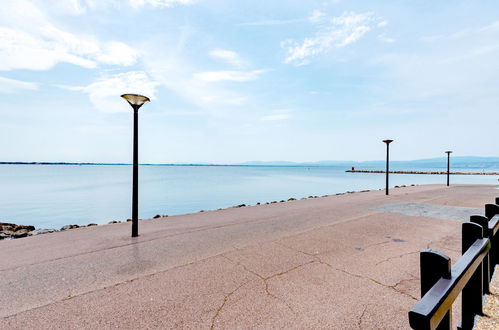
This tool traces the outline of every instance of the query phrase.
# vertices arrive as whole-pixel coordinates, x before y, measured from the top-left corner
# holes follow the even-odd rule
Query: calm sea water
[[[227,207],[243,203],[248,204],[278,200],[336,193],[348,191],[384,188],[385,174],[367,174],[345,173],[345,167],[282,167],[246,166],[140,166],[140,218],[150,218],[157,214],[173,215]],[[131,166],[97,165],[74,166],[66,165],[0,165],[0,221],[34,225],[38,228],[58,228],[67,224],[107,223],[111,220],[125,220],[131,216]],[[391,174],[390,185],[444,183],[447,177],[440,175],[399,175]],[[498,176],[451,176],[451,183],[498,184]],[[411,168],[415,170],[428,170],[423,168]]]

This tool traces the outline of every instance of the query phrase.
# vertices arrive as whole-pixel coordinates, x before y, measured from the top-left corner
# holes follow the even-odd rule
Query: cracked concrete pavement
[[[447,219],[451,218],[460,221],[467,221],[471,215],[484,215],[484,209],[480,208],[458,207],[454,206],[440,205],[417,203],[394,203],[390,204],[387,204],[374,208],[374,210],[399,213],[411,216],[421,216],[442,219]]]
[[[428,185],[393,189],[390,196],[385,196],[383,191],[376,191],[206,212],[144,221],[140,222],[140,238],[129,238],[130,225],[125,223],[79,229],[9,241],[0,241],[0,250],[4,257],[0,259],[0,329],[81,329],[112,328],[131,329],[154,328],[213,329],[256,328],[408,329],[407,313],[419,297],[419,250],[427,248],[439,249],[456,261],[460,255],[460,216],[464,208],[482,209],[484,204],[493,201],[498,192],[496,186],[478,185]],[[438,213],[406,214],[400,208],[404,203],[413,208],[438,209]],[[397,209],[390,211],[390,205],[397,205]]]

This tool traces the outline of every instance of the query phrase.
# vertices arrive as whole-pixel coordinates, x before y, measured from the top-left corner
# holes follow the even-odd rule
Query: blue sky
[[[132,118],[130,106],[118,96],[124,93],[141,93],[152,98],[140,111],[140,158],[142,162],[157,163],[209,162],[232,163],[254,160],[268,161],[367,160],[384,159],[385,147],[381,140],[388,138],[396,140],[391,146],[393,159],[404,160],[445,156],[444,150],[454,150],[454,155],[498,156],[497,140],[499,93],[499,2],[491,1],[419,1],[187,0],[17,0],[3,1],[0,16],[0,93],[2,98],[0,132],[2,143],[0,161],[52,161],[131,162]]]

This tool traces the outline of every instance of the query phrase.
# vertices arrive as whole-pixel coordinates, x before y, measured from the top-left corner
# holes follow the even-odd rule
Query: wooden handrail
[[[489,293],[489,284],[495,265],[499,263],[499,211],[499,196],[494,204],[485,204],[485,216],[475,215],[470,217],[470,222],[462,224],[462,256],[452,267],[450,258],[444,254],[433,250],[423,250],[420,255],[421,279],[421,286],[422,298],[409,313],[409,324],[414,329],[432,329],[443,330],[450,329],[452,325],[452,305],[460,293],[462,293],[462,318],[460,329],[468,330],[473,328],[475,316],[482,314],[483,293]]]
[[[476,239],[476,241],[451,269],[451,278],[440,278],[422,298],[409,313],[409,318],[410,326],[414,329],[436,329],[448,311],[452,308],[452,304],[461,292],[472,276],[480,265],[483,259],[490,249],[490,242],[488,238]],[[428,252],[434,252],[432,251],[425,250]]]

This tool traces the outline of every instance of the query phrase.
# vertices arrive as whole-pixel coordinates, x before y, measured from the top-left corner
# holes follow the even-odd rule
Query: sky
[[[126,93],[140,93],[152,99],[139,110],[140,161],[146,163],[235,163],[249,161],[379,160],[385,157],[384,139],[396,140],[390,145],[391,159],[407,160],[445,156],[445,150],[453,150],[456,156],[499,156],[497,132],[499,125],[499,2],[492,0],[392,1],[236,0],[0,0],[0,96],[3,100],[0,110],[1,161],[132,162],[132,109],[119,95]]]

